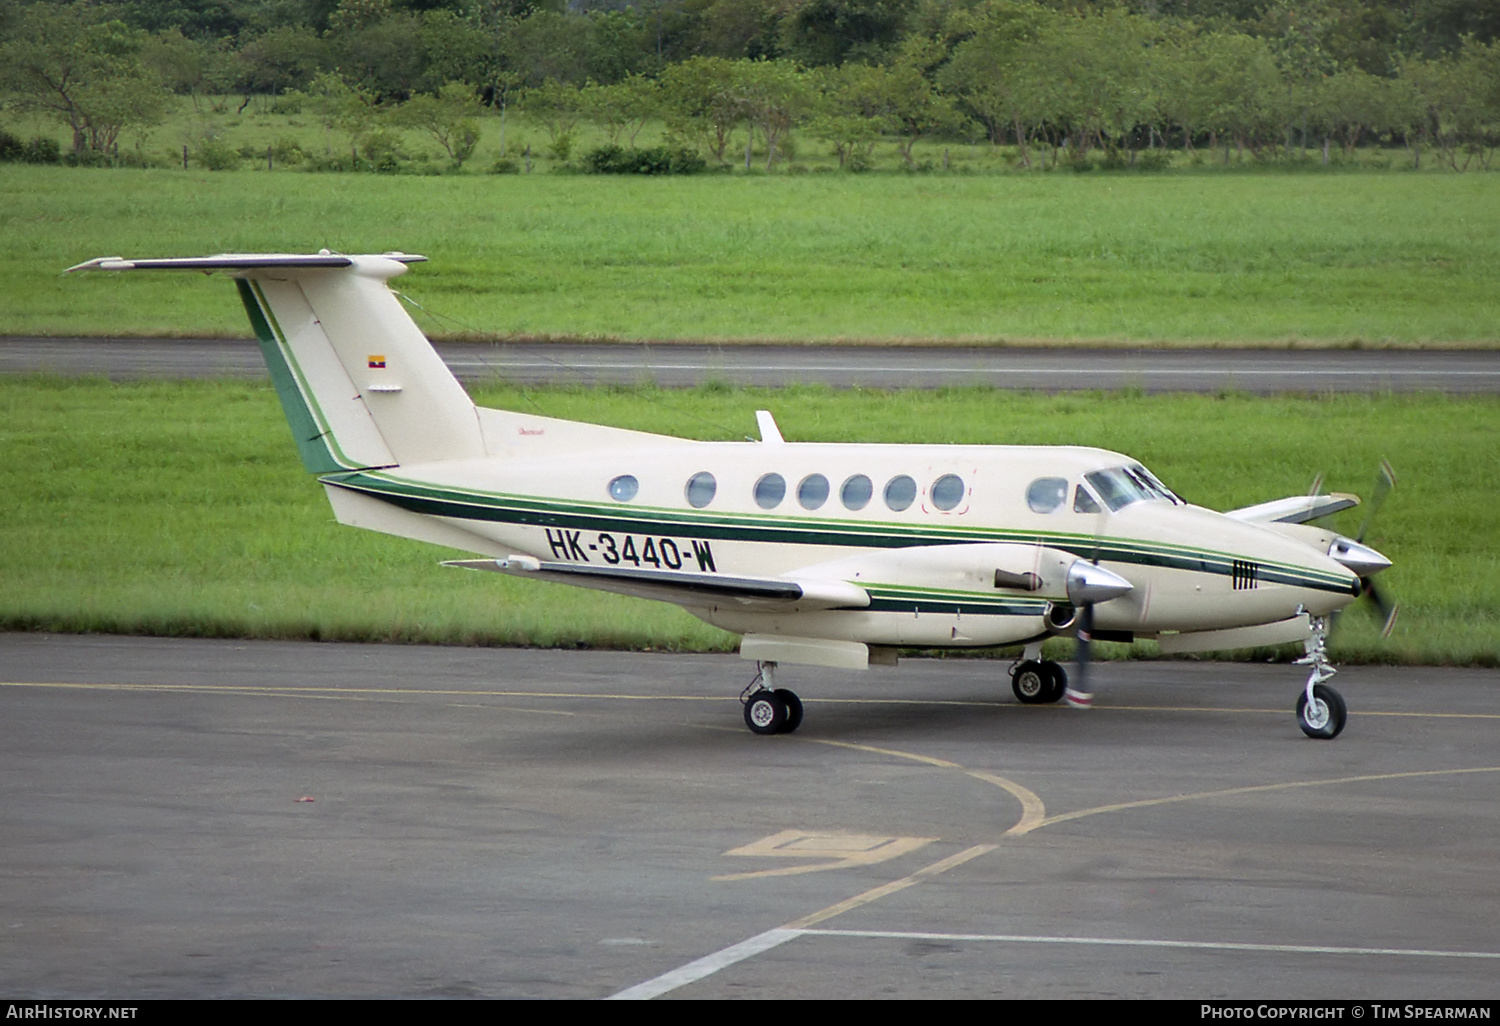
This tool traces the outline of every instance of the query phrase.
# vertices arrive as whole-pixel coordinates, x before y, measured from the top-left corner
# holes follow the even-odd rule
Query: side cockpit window
[[[1063,505],[1066,500],[1068,492],[1068,482],[1065,478],[1045,477],[1033,481],[1027,489],[1026,498],[1028,506],[1033,512],[1045,514],[1053,512]]]
[[[1099,513],[1103,510],[1094,496],[1080,483],[1075,490],[1073,509],[1075,513]]]

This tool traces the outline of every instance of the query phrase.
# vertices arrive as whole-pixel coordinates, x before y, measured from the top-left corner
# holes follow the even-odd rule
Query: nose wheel
[[[1307,736],[1319,739],[1332,739],[1342,731],[1346,720],[1346,706],[1339,692],[1327,685],[1315,684],[1311,689],[1311,698],[1306,691],[1299,695],[1296,712],[1299,725]]]
[[[774,687],[775,662],[761,662],[758,674],[742,697],[745,723],[752,732],[763,735],[794,732],[803,720],[803,706],[798,696],[788,689]]]

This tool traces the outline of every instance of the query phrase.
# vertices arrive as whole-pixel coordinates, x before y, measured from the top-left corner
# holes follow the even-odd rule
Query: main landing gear
[[[773,661],[758,662],[758,673],[741,696],[746,724],[752,732],[763,735],[794,732],[803,720],[803,706],[797,695],[790,690],[776,688],[774,678],[777,664]]]
[[[1305,643],[1306,655],[1296,663],[1312,667],[1303,692],[1299,695],[1296,711],[1299,726],[1307,736],[1319,739],[1333,739],[1344,729],[1347,713],[1344,701],[1338,691],[1324,683],[1337,672],[1329,663],[1326,650],[1327,623],[1324,617],[1315,617],[1311,619],[1312,635]]]
[[[1039,646],[1036,651],[1026,650],[1010,670],[1013,693],[1022,704],[1036,704],[1055,703],[1063,697],[1068,683],[1067,674],[1062,666],[1049,660],[1040,660],[1036,658],[1040,653]]]

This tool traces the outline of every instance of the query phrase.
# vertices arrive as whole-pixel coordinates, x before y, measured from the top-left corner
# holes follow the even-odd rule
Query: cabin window
[[[689,504],[695,508],[703,508],[711,503],[716,493],[716,480],[710,472],[700,472],[693,475],[688,481],[685,488],[685,495]]]
[[[797,494],[799,504],[809,510],[818,509],[825,503],[829,495],[830,486],[827,478],[821,474],[813,474],[806,477],[799,483]]]
[[[1102,508],[1094,497],[1081,483],[1076,487],[1073,505],[1074,512],[1081,513],[1102,513]]]
[[[873,484],[870,478],[862,474],[849,477],[841,486],[840,497],[844,506],[851,511],[861,510],[868,504],[873,495]]]
[[[930,492],[931,501],[936,508],[942,511],[950,511],[959,505],[965,494],[965,485],[962,479],[955,474],[944,475],[933,482]]]
[[[778,473],[769,473],[762,476],[755,484],[753,493],[756,504],[763,509],[773,509],[781,503],[786,493],[786,480]]]
[[[633,499],[638,494],[639,484],[636,476],[625,474],[613,478],[608,485],[608,490],[611,497],[620,502],[627,502]]]
[[[1068,482],[1065,478],[1045,477],[1033,481],[1029,486],[1026,493],[1027,504],[1032,511],[1043,514],[1054,512],[1066,502],[1068,490]]]
[[[916,497],[917,487],[913,477],[901,475],[891,479],[884,488],[884,502],[893,511],[903,511],[910,507]]]

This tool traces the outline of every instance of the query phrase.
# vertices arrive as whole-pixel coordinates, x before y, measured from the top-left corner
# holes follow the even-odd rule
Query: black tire
[[[1047,661],[1041,664],[1048,674],[1048,687],[1044,701],[1050,703],[1055,703],[1062,699],[1066,691],[1068,679],[1065,669],[1055,662]]]
[[[782,703],[786,710],[786,719],[781,729],[780,733],[792,733],[801,725],[803,718],[803,704],[795,693],[786,689],[775,689],[774,694]]]
[[[762,735],[773,735],[783,731],[788,717],[788,709],[786,703],[775,693],[769,690],[759,690],[746,701],[744,708],[744,721],[752,732]]]
[[[1308,737],[1319,739],[1331,739],[1337,737],[1345,726],[1347,714],[1345,702],[1337,691],[1330,687],[1320,684],[1313,687],[1313,703],[1309,703],[1305,688],[1299,696],[1296,709],[1299,726]]]
[[[1043,663],[1036,661],[1025,661],[1012,673],[1012,688],[1016,698],[1023,704],[1039,704],[1056,700],[1048,697],[1051,678]]]

